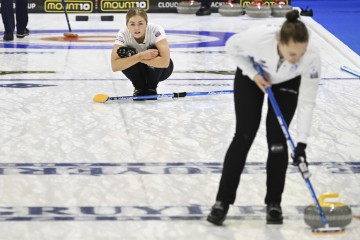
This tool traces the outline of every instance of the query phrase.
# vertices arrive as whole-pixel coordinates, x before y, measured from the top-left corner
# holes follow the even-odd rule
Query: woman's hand
[[[159,55],[159,51],[156,49],[149,49],[143,52],[141,52],[142,56],[142,59],[145,60],[150,60],[158,56]]]
[[[265,80],[260,74],[258,74],[256,75],[255,76],[253,80],[257,85],[264,93],[266,92],[265,87],[269,86],[270,88],[271,84],[270,82]],[[265,72],[265,76],[268,80],[269,78],[268,76]]]

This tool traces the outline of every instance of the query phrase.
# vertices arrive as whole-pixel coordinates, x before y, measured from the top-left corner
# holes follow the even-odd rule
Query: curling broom
[[[154,95],[136,96],[129,96],[109,97],[108,95],[104,94],[98,94],[93,97],[93,101],[99,103],[104,103],[108,101],[125,100],[133,99],[134,100],[142,100],[160,98],[179,98],[189,96],[207,96],[211,95],[228,94],[232,94],[234,90],[220,90],[218,91],[198,92],[181,92],[177,93],[159,94]]]
[[[74,33],[72,33],[72,32],[68,16],[66,8],[66,4],[65,0],[62,0],[62,6],[63,4],[64,11],[66,18],[69,31],[68,33],[64,33],[63,35],[68,38],[77,38],[78,36],[78,34]]]

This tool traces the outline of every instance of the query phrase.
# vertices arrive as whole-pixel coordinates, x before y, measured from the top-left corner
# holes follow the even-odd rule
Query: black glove
[[[299,142],[296,147],[293,154],[291,156],[293,160],[293,161],[292,165],[297,166],[301,163],[302,159],[304,161],[307,166],[308,166],[308,164],[306,160],[306,155],[305,150],[307,145],[304,143]]]
[[[119,57],[124,58],[132,56],[136,54],[136,50],[134,48],[128,47],[120,47],[117,51],[117,53]]]

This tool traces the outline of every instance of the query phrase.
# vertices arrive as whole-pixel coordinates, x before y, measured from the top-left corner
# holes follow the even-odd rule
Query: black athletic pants
[[[15,20],[13,6],[14,0],[1,0],[1,13],[4,26],[6,34],[7,33],[13,33],[15,29]],[[17,0],[15,1],[16,5],[16,24],[17,32],[19,32],[23,33],[25,30],[27,26],[28,22],[28,7],[27,9],[28,0]]]
[[[229,147],[225,157],[221,179],[216,200],[233,205],[236,197],[236,193],[240,180],[240,176],[244,168],[247,156],[260,125],[263,102],[265,94],[259,89],[255,82],[248,77],[243,75],[241,70],[237,69],[234,82],[234,95],[236,118],[236,130],[235,135]],[[266,121],[266,131],[268,147],[268,155],[266,168],[267,172],[267,182],[266,180],[267,191],[265,203],[281,203],[281,199],[284,188],[286,174],[288,163],[288,153],[286,140],[270,103],[268,100],[268,109]],[[293,117],[297,106],[299,85],[302,77],[298,77],[276,85],[272,85],[272,90],[280,108],[288,127]]]
[[[170,63],[168,67],[166,68],[154,68],[150,67],[147,65],[142,63],[138,63],[122,71],[125,75],[128,79],[129,78],[135,88],[144,90],[151,89],[156,89],[159,82],[160,81],[162,81],[166,79],[172,74],[173,70],[173,63],[171,59],[170,58]]]

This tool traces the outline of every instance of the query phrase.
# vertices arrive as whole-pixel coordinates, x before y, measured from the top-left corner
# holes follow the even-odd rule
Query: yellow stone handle
[[[343,207],[344,205],[343,203],[337,202],[325,202],[325,199],[330,198],[337,198],[339,197],[339,193],[324,193],[326,194],[321,194],[321,195],[318,200],[321,207]]]

